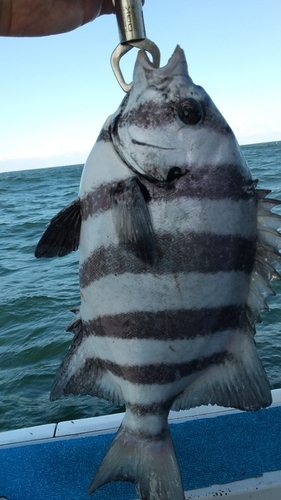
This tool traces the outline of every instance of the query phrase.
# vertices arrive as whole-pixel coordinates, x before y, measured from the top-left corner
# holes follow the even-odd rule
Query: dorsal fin
[[[265,197],[272,191],[266,190],[256,190],[258,202],[257,221],[257,227],[258,231],[254,264],[251,276],[250,287],[247,308],[247,316],[252,328],[256,322],[261,321],[260,314],[261,310],[268,309],[265,299],[267,296],[275,294],[271,286],[271,282],[281,278],[275,267],[281,263],[281,255],[278,250],[281,248],[281,234],[277,231],[281,226],[281,216],[270,211],[275,206],[281,204],[281,201],[272,199]]]

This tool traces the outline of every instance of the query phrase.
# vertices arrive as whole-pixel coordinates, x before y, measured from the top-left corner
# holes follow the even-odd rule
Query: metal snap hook
[[[119,44],[113,52],[111,56],[111,65],[115,76],[122,89],[127,93],[132,87],[133,83],[126,83],[120,67],[120,61],[123,56],[134,47],[144,50],[150,53],[152,57],[152,61],[151,63],[153,67],[158,68],[160,64],[160,52],[157,46],[153,42],[146,38],[146,39],[128,44]]]
[[[160,51],[156,44],[147,38],[145,30],[142,8],[142,4],[141,0],[112,0],[116,10],[117,23],[119,29],[120,43],[113,52],[111,56],[111,63],[113,71],[118,82],[124,91],[127,92],[131,89],[133,83],[127,84],[124,79],[120,66],[120,59],[130,50],[134,47],[144,50],[150,53],[152,57],[152,66],[156,68],[160,66]]]

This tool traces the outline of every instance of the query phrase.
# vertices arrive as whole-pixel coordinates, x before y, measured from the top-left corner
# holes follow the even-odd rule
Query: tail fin
[[[185,500],[180,473],[172,441],[168,427],[161,436],[154,436],[150,438],[132,434],[124,425],[122,425],[105,456],[94,477],[90,486],[88,493],[91,494],[104,484],[113,481],[130,481],[134,483],[141,500]]]

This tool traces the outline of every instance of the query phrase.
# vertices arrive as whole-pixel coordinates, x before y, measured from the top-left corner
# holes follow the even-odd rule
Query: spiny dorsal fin
[[[81,208],[80,199],[78,198],[63,209],[50,221],[49,225],[40,240],[35,250],[35,258],[47,257],[64,256],[78,249],[80,236],[81,220]]]
[[[271,282],[280,278],[279,274],[274,267],[281,263],[281,254],[278,253],[281,246],[281,234],[277,231],[281,226],[281,216],[270,211],[275,206],[281,204],[281,201],[268,198],[264,198],[272,191],[266,190],[256,190],[258,203],[257,218],[257,229],[258,231],[254,264],[251,276],[250,287],[247,308],[247,316],[252,328],[256,322],[261,321],[260,314],[261,310],[268,309],[265,299],[267,296],[275,294],[271,286]]]

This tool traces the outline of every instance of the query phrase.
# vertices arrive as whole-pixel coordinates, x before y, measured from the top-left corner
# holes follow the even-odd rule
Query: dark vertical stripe
[[[183,378],[205,370],[214,365],[220,365],[227,361],[231,361],[234,359],[232,354],[227,351],[220,351],[209,356],[195,359],[186,363],[172,364],[164,364],[158,363],[151,365],[138,366],[122,365],[122,366],[112,362],[103,360],[102,363],[106,370],[119,377],[133,384],[149,385],[156,384],[160,385],[177,382]]]
[[[160,311],[156,313],[150,312],[136,312],[113,315],[106,315],[90,321],[83,324],[83,331],[86,336],[92,335],[112,337],[124,339],[143,339],[170,340],[191,339],[211,335],[228,330],[235,330],[241,328],[245,325],[246,317],[246,306],[234,305],[230,305],[215,309],[181,310],[172,310]]]
[[[90,192],[82,199],[81,208],[81,212],[82,220],[86,220],[90,216],[98,214],[98,213],[106,211],[110,209],[110,198],[111,184],[105,183],[107,184],[102,184],[97,188]]]
[[[152,200],[154,200],[165,197],[171,201],[183,197],[215,200],[230,199],[236,201],[254,199],[256,198],[255,186],[256,184],[254,180],[245,178],[240,174],[240,165],[227,165],[215,166],[211,164],[200,168],[192,165],[183,165],[181,169],[188,170],[187,174],[179,178],[175,183],[175,188],[168,191],[168,196],[164,188],[140,178],[140,180],[146,187]],[[110,194],[111,188],[117,186],[117,183],[102,183],[99,187],[88,193],[82,201],[82,219],[84,220],[98,212],[110,209]]]
[[[171,105],[171,101],[162,102],[160,108],[158,101],[150,100],[146,100],[146,101],[130,109],[119,116],[118,123],[118,129],[123,127],[128,128],[132,125],[144,129],[154,129],[159,128],[159,134],[161,134],[161,129],[163,125],[167,125],[175,123],[175,104]],[[223,117],[217,112],[213,108],[209,109],[212,104],[209,96],[205,93],[204,99],[201,103],[203,110],[203,120],[197,125],[197,129],[200,130],[200,128],[209,129],[223,135],[233,135],[233,132]],[[147,130],[147,135],[149,139],[149,130]]]
[[[180,233],[176,237],[170,234],[155,235],[157,260],[153,267],[153,272],[160,274],[186,272],[215,273],[221,271],[225,272],[234,271],[243,271],[250,275],[253,266],[255,250],[255,241],[237,236],[223,235],[215,235],[208,233]],[[94,281],[110,274],[117,274],[130,273],[137,274],[147,271],[151,271],[152,267],[146,264],[122,245],[117,248],[113,246],[106,248],[101,248],[93,253],[80,267],[80,286],[84,288]]]

